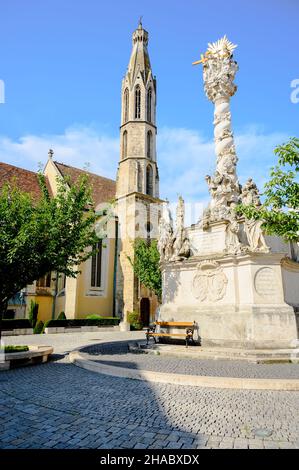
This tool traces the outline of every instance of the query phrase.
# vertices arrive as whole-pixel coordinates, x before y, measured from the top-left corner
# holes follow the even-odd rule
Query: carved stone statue
[[[179,196],[178,204],[176,211],[176,228],[175,233],[173,239],[173,254],[172,259],[173,261],[177,260],[181,260],[182,258],[186,258],[190,256],[190,244],[184,227],[185,209],[183,197]]]
[[[257,252],[269,252],[269,248],[266,243],[261,227],[264,221],[259,220],[249,219],[245,218],[245,222],[244,227],[247,238],[250,251]]]
[[[161,262],[170,260],[173,254],[173,222],[171,214],[169,207],[169,202],[163,204],[162,209],[162,213],[161,218],[159,224],[159,236],[158,243],[157,247],[160,254],[160,260]]]
[[[269,248],[266,243],[261,227],[263,223],[261,220],[249,219],[245,217],[245,222],[244,227],[247,238],[250,251],[257,252],[261,251],[264,252],[269,252]],[[242,188],[241,197],[241,202],[246,206],[253,205],[257,208],[261,207],[261,203],[259,193],[257,186],[253,181],[252,178],[249,178]]]
[[[181,258],[189,258],[191,254],[191,250],[190,241],[184,229],[182,240],[184,240],[183,241],[182,245],[179,251],[178,256]]]
[[[242,249],[242,246],[239,239],[239,224],[236,218],[232,216],[226,228],[226,252],[229,254],[237,254],[241,253]]]
[[[248,180],[242,188],[241,199],[242,203],[245,205],[252,205],[252,204],[257,207],[261,207],[261,203],[259,193],[257,186],[253,181],[251,177]]]

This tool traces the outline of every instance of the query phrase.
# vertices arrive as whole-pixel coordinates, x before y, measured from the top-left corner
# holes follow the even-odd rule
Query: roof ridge
[[[60,162],[56,160],[54,160],[54,163],[60,165],[64,166],[65,167],[71,168],[79,171],[85,173],[110,181],[115,183],[115,180],[112,179],[98,174],[87,170],[70,165]]]

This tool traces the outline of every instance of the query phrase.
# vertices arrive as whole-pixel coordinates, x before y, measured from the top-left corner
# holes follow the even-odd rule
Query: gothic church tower
[[[116,197],[117,211],[119,222],[119,256],[118,261],[116,301],[118,314],[124,314],[125,319],[127,312],[139,311],[143,317],[145,323],[153,317],[157,302],[154,296],[141,286],[135,276],[128,256],[133,260],[134,256],[133,243],[135,239],[139,237],[144,239],[157,238],[159,206],[162,202],[159,198],[159,177],[156,156],[156,80],[152,73],[147,47],[148,43],[148,34],[140,22],[132,37],[133,42],[131,55],[127,71],[122,83],[122,97],[120,139],[120,158],[117,175]]]

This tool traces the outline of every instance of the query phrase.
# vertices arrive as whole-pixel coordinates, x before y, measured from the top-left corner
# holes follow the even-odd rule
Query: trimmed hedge
[[[19,319],[11,320],[3,319],[2,322],[2,329],[3,331],[17,329],[24,329],[33,328],[29,319]]]
[[[69,328],[73,327],[90,326],[111,326],[118,325],[121,319],[114,317],[103,317],[96,319],[78,319],[56,320],[48,320],[45,324],[45,328],[49,327],[53,327],[55,328],[60,327]]]
[[[25,352],[29,351],[29,347],[27,346],[23,346],[19,345],[19,346],[12,345],[8,345],[7,347],[6,345],[4,349],[5,353],[12,353]]]

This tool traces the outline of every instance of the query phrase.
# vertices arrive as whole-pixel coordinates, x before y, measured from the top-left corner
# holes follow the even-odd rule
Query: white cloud
[[[61,162],[81,168],[88,162],[90,171],[111,178],[115,178],[119,152],[119,142],[118,137],[111,137],[92,126],[86,127],[74,126],[65,130],[64,134],[50,135],[25,135],[15,141],[4,136],[0,137],[0,160],[5,162],[36,171],[38,166],[38,162],[46,163],[48,148],[53,148],[55,152],[54,158]],[[158,134],[158,162],[160,174],[160,195],[172,201],[176,200],[178,194],[182,194],[186,202],[192,202],[197,201],[206,202],[209,196],[204,178],[206,174],[212,174],[214,170],[215,158],[213,140],[208,140],[196,130],[177,128],[161,128]],[[275,164],[273,150],[276,145],[287,140],[289,136],[282,133],[266,133],[261,129],[251,126],[237,133],[236,138],[237,153],[239,158],[238,171],[240,182],[243,183],[251,175],[261,189],[269,173],[269,167]]]
[[[177,194],[182,194],[186,201],[204,200],[208,199],[207,185],[204,179],[205,175],[213,173],[216,161],[213,141],[205,139],[198,131],[183,129],[170,129],[164,128],[159,133],[158,150],[161,184],[161,192],[162,196],[166,195],[171,200],[176,199]],[[255,126],[251,126],[236,134],[235,140],[237,153],[239,158],[238,167],[239,182],[243,183],[252,176],[261,190],[269,174],[269,168],[275,164],[276,160],[273,151],[275,146],[287,140],[289,135],[281,133],[266,133]]]
[[[44,165],[46,161],[49,148],[54,148],[54,160],[80,168],[84,167],[88,163],[90,171],[107,177],[114,178],[117,165],[119,149],[119,144],[118,139],[103,135],[92,127],[87,127],[73,126],[65,130],[64,134],[35,136],[31,135],[22,136],[16,141],[0,136],[0,161],[8,163],[36,171],[40,162]]]

